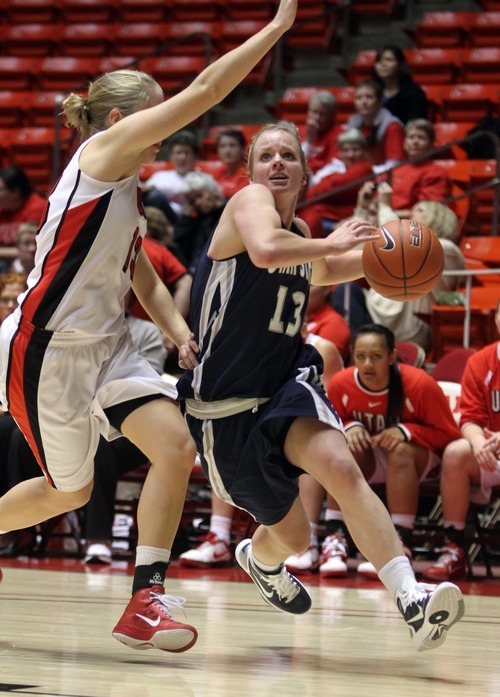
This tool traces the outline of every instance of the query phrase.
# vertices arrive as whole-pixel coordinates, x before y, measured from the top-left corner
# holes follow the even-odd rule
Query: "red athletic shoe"
[[[441,550],[441,554],[434,565],[424,570],[423,577],[425,580],[436,581],[442,581],[463,580],[467,578],[467,568],[466,563],[465,550],[453,543],[447,543],[445,547]]]
[[[170,609],[181,607],[184,602],[183,598],[168,596],[163,593],[163,586],[156,585],[151,588],[146,588],[136,591],[126,608],[124,613],[112,633],[113,637],[132,648],[143,650],[154,648],[172,652],[182,652],[187,650],[195,644],[198,635],[196,629],[189,625],[175,621],[170,613]]]

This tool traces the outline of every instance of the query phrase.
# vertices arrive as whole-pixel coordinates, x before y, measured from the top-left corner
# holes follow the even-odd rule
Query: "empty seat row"
[[[15,23],[38,23],[109,22],[116,21],[122,23],[175,21],[210,21],[227,18],[232,20],[249,19],[269,20],[274,16],[277,6],[275,0],[0,0],[0,18],[4,21]],[[339,0],[310,0],[298,5],[297,22],[309,20],[336,8]]]
[[[495,46],[469,49],[463,48],[452,49],[447,48],[407,49],[405,54],[415,81],[422,84],[437,84],[444,85],[462,82],[469,83],[500,83],[500,48],[497,42]],[[350,85],[370,77],[376,53],[374,50],[361,50],[345,71],[341,71]]]
[[[418,48],[444,48],[493,46],[498,44],[500,33],[500,12],[460,12],[447,11],[447,12],[426,12],[421,20],[413,27],[405,29]]]

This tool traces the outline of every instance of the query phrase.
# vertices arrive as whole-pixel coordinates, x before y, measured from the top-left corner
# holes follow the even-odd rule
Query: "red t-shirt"
[[[450,193],[451,183],[446,170],[433,162],[422,162],[420,163],[403,165],[393,170],[391,177],[391,185],[393,190],[392,201],[392,209],[397,210],[404,210],[412,208],[418,201],[431,200],[443,203]]]
[[[0,210],[0,246],[6,247],[9,246],[16,246],[18,231],[21,223],[28,222],[34,222],[39,223],[43,217],[47,203],[46,199],[36,192],[32,192],[21,208],[14,211]]]
[[[307,155],[307,163],[312,172],[316,172],[331,161],[335,157],[339,155],[337,141],[338,137],[344,130],[344,126],[334,124],[331,128],[307,146],[309,151]],[[302,143],[306,142],[306,126],[304,124],[299,127],[299,135]]]
[[[348,360],[350,353],[350,344],[351,334],[349,326],[345,319],[329,304],[325,304],[324,306],[308,316],[307,327],[308,332],[317,335],[334,343],[341,355],[344,361]]]
[[[218,182],[222,189],[223,196],[228,199],[238,191],[248,185],[249,181],[249,176],[247,164],[242,164],[234,173],[229,174],[224,163],[220,162],[220,166],[216,168],[214,167],[211,173],[215,180]]]
[[[184,265],[177,259],[174,254],[163,245],[151,238],[145,237],[143,240],[142,246],[157,273],[167,288],[171,290],[174,283],[188,272]],[[149,316],[145,311],[137,299],[128,312],[138,318],[150,320]]]

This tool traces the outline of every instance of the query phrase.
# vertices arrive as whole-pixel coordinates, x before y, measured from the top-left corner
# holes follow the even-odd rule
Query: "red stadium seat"
[[[491,268],[500,268],[500,237],[488,235],[486,236],[473,236],[463,237],[460,242],[460,248],[463,254],[466,259],[471,258],[482,262]]]
[[[449,84],[454,83],[459,71],[461,63],[461,55],[456,49],[436,48],[430,48],[428,49],[416,49],[405,51],[412,75],[416,82],[424,84]]]
[[[198,21],[202,22],[211,21],[218,21],[221,17],[221,4],[220,0],[175,0],[169,5],[170,12],[174,21]]]
[[[492,47],[476,48],[465,51],[462,57],[461,76],[464,83],[500,83],[500,48],[496,46]]]
[[[282,98],[278,101],[276,106],[273,110],[274,115],[280,119],[289,120],[300,126],[305,120],[309,102],[313,94],[320,90],[325,90],[331,92],[335,97],[337,101],[336,110],[336,121],[343,124],[354,111],[354,87],[346,86],[344,87],[297,87],[287,88],[284,93]]]
[[[494,114],[497,106],[499,94],[498,86],[489,84],[458,84],[443,88],[441,110],[441,117],[443,121],[464,121],[469,122],[476,121],[478,122],[485,118]]]
[[[61,5],[60,10],[62,18],[65,23],[104,23],[114,21],[116,9],[121,0],[60,0]]]
[[[37,184],[49,185],[54,175],[59,174],[52,172],[54,150],[56,139],[54,128],[24,128],[14,131],[10,140],[9,155],[13,164],[25,170],[29,177]],[[61,143],[63,150],[67,150],[74,132],[67,129],[63,129]]]
[[[169,5],[173,4],[162,0],[119,0],[115,9],[117,20],[122,23],[163,22],[169,18]]]
[[[466,45],[466,41],[469,28],[476,17],[477,13],[473,12],[458,12],[448,11],[446,12],[426,12],[420,22],[418,22],[414,28],[410,28],[405,30],[412,38],[418,48],[454,48]]]
[[[165,49],[169,55],[176,55],[205,56],[207,52],[207,45],[215,56],[217,53],[217,47],[221,32],[221,26],[219,21],[186,21],[180,22],[167,23],[164,27],[163,37],[165,41],[172,41],[174,44]]]
[[[26,57],[0,56],[0,90],[27,90],[32,89],[35,84],[35,80],[40,70],[40,66],[43,59],[38,57]]]
[[[0,91],[0,128],[19,128],[26,125],[27,114],[30,103],[30,99],[31,93],[22,91]]]
[[[442,146],[453,141],[465,138],[470,130],[474,127],[475,122],[439,122],[434,124],[435,136],[435,147]],[[460,160],[466,159],[466,152],[463,146],[457,145],[450,146],[450,153],[442,152],[437,156],[441,159],[445,159],[449,157]]]
[[[36,76],[37,88],[40,90],[55,91],[67,91],[80,88],[87,83],[89,79],[94,77],[100,73],[99,69],[100,59],[96,58],[80,57],[59,56],[43,59],[42,60],[39,73]]]
[[[29,93],[29,110],[28,112],[29,126],[34,127],[45,127],[54,128],[56,120],[61,111],[61,93],[57,91],[44,91],[42,92],[35,92]]]
[[[8,19],[12,24],[31,23],[54,23],[60,20],[61,0],[9,0],[5,9]]]
[[[468,33],[470,44],[475,47],[483,47],[498,46],[500,35],[500,11],[494,12],[483,12],[475,13],[473,21],[469,24]]]
[[[111,52],[111,48],[113,44],[116,28],[114,24],[91,23],[75,23],[62,26],[58,42],[61,55],[69,56],[100,56],[107,55]]]
[[[61,29],[61,25],[35,23],[37,24],[15,24],[8,26],[2,27],[2,36],[3,52],[8,55],[19,56],[38,56],[43,57],[51,55],[57,52],[58,44],[58,39]]]
[[[117,25],[114,30],[112,41],[112,48],[111,52],[115,55],[140,56],[152,52],[162,44],[165,40],[165,29],[166,25],[159,23],[149,22],[147,23],[129,23]]]
[[[187,83],[191,82],[206,66],[206,59],[201,56],[168,56],[164,57],[146,59],[140,62],[140,68],[154,76],[165,92],[177,91]]]
[[[357,54],[354,60],[350,64],[346,70],[340,68],[340,72],[346,76],[348,82],[353,85],[371,77],[372,70],[376,54],[376,50],[360,50]]]
[[[222,5],[221,9],[226,18],[233,20],[262,20],[266,21],[272,18],[275,12],[276,6],[274,0],[227,0]]]

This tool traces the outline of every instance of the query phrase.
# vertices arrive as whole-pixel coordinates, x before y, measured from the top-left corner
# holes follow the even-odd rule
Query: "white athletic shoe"
[[[284,563],[288,571],[294,574],[300,575],[301,574],[310,574],[316,571],[319,566],[319,552],[316,546],[311,545],[304,552],[290,556]]]
[[[454,584],[445,582],[437,586],[430,586],[423,584],[418,584],[408,590],[401,589],[396,592],[395,601],[400,612],[408,625],[413,642],[418,651],[423,651],[439,647],[443,644],[446,638],[446,632],[457,622],[461,619],[464,613],[464,602],[461,590]]]
[[[365,578],[369,580],[378,580],[379,578],[378,574],[374,566],[371,562],[365,561],[359,564],[357,568],[357,573]],[[403,551],[411,564],[413,557],[411,550],[407,546],[403,544]]]
[[[348,569],[346,562],[347,556],[347,543],[345,537],[341,534],[337,534],[328,536],[323,540],[319,571],[322,578],[332,578],[347,577]]]
[[[224,541],[218,538],[214,532],[209,532],[203,539],[202,543],[195,548],[185,552],[179,556],[179,563],[181,567],[196,568],[210,568],[227,565],[232,562],[233,558],[228,544]]]
[[[93,543],[88,546],[84,560],[84,563],[89,564],[112,564],[112,552],[110,548],[106,544],[100,543]]]

